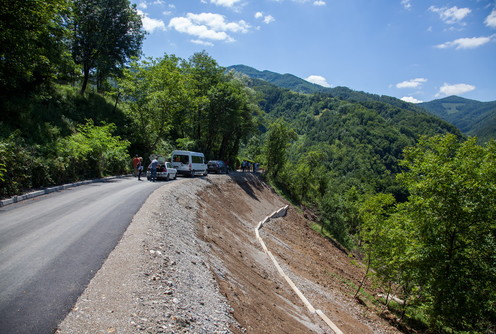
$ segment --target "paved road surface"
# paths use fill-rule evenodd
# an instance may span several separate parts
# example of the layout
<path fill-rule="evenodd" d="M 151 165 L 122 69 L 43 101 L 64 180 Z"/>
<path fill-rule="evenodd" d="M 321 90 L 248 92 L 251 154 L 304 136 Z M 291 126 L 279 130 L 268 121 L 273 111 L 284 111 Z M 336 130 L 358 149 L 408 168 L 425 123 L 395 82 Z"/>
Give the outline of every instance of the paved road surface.
<path fill-rule="evenodd" d="M 118 242 L 135 214 L 150 194 L 163 183 L 140 182 L 135 178 L 119 178 L 68 189 L 60 192 L 35 198 L 0 208 L 0 334 L 29 333 L 52 333 L 58 324 L 62 320 Z"/>

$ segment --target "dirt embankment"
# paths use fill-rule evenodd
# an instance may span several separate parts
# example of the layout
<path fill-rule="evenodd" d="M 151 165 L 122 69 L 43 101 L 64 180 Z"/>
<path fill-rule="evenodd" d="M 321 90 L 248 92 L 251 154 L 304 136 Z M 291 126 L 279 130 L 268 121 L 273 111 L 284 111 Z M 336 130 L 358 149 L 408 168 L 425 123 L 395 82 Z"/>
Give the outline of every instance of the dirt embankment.
<path fill-rule="evenodd" d="M 135 217 L 119 244 L 96 275 L 71 312 L 59 326 L 58 333 L 325 333 L 332 333 L 331 329 L 318 315 L 311 313 L 280 274 L 255 237 L 255 228 L 261 220 L 287 203 L 251 173 L 233 173 L 228 175 L 210 175 L 206 178 L 182 179 L 166 183 L 153 193 Z M 363 267 L 309 227 L 310 222 L 291 205 L 287 216 L 270 220 L 260 231 L 261 237 L 283 270 L 315 308 L 319 309 L 345 333 L 398 333 L 396 329 L 380 318 L 371 303 L 368 307 L 358 304 L 353 298 L 354 290 L 363 274 Z M 369 294 L 378 293 L 368 286 Z"/>
<path fill-rule="evenodd" d="M 330 328 L 316 314 L 311 314 L 280 274 L 255 238 L 255 226 L 274 211 L 287 204 L 265 184 L 251 174 L 238 173 L 229 180 L 220 182 L 216 179 L 209 179 L 211 185 L 200 193 L 200 236 L 209 246 L 217 281 L 233 310 L 234 317 L 243 328 L 252 333 L 331 333 Z M 377 315 L 376 309 L 358 304 L 353 298 L 357 286 L 364 273 L 363 267 L 342 251 L 310 228 L 311 222 L 290 205 L 287 216 L 270 220 L 260 231 L 260 235 L 285 273 L 296 285 L 315 308 L 319 309 L 345 333 L 398 333 Z M 371 294 L 378 292 L 368 287 Z"/>

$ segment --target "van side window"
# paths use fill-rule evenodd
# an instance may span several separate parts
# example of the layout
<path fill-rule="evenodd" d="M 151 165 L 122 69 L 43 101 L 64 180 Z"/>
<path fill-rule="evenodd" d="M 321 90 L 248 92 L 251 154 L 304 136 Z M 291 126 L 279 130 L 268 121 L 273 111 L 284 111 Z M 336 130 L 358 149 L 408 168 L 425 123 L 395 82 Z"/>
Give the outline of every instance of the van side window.
<path fill-rule="evenodd" d="M 199 163 L 203 164 L 204 162 L 203 157 L 199 156 L 192 156 L 192 162 L 195 163 Z"/>
<path fill-rule="evenodd" d="M 173 161 L 176 162 L 180 162 L 184 164 L 188 164 L 189 162 L 189 156 L 187 155 L 176 155 L 173 157 Z"/>

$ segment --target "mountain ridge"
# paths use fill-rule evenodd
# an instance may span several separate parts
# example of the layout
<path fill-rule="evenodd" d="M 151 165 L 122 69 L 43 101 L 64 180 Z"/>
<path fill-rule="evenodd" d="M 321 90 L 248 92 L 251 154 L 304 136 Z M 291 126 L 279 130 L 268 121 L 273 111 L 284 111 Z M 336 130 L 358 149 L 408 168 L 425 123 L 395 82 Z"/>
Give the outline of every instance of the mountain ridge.
<path fill-rule="evenodd" d="M 303 79 L 291 74 L 281 74 L 267 70 L 261 71 L 246 65 L 235 65 L 227 67 L 228 70 L 233 70 L 255 80 L 261 80 L 268 83 L 297 93 L 310 94 L 317 94 L 321 93 L 330 95 L 337 98 L 354 102 L 375 101 L 384 102 L 402 108 L 412 110 L 423 110 L 440 118 L 456 126 L 463 134 L 478 137 L 479 141 L 484 142 L 492 138 L 496 138 L 496 101 L 484 102 L 468 99 L 454 95 L 426 102 L 415 104 L 393 97 L 357 91 L 347 87 L 336 87 L 330 88 L 311 83 Z"/>

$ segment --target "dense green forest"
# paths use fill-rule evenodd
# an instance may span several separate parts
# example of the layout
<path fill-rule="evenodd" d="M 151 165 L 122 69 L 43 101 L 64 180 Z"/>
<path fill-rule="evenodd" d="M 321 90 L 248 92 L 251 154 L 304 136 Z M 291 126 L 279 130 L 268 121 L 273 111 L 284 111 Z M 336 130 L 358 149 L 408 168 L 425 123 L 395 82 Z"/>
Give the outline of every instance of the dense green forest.
<path fill-rule="evenodd" d="M 364 93 L 341 87 L 321 91 L 312 86 L 302 86 L 300 93 L 275 86 L 265 80 L 246 77 L 222 67 L 204 51 L 185 59 L 166 54 L 156 59 L 139 58 L 145 36 L 137 9 L 126 0 L 8 1 L 0 11 L 0 197 L 12 196 L 28 190 L 82 179 L 129 173 L 131 156 L 138 154 L 146 158 L 151 153 L 167 155 L 174 149 L 202 150 L 208 158 L 227 160 L 233 165 L 244 159 L 262 163 L 265 179 L 297 206 L 315 214 L 315 229 L 352 254 L 362 257 L 368 269 L 366 277 L 403 300 L 403 304 L 396 304 L 389 299 L 379 301 L 396 313 L 401 322 L 417 329 L 432 332 L 493 332 L 496 321 L 496 293 L 493 286 L 496 275 L 496 142 L 478 144 L 476 138 L 465 137 L 456 127 L 412 104 L 388 97 Z M 298 82 L 297 77 L 286 75 L 283 80 Z"/>
<path fill-rule="evenodd" d="M 441 99 L 423 103 L 419 105 L 433 114 L 445 120 L 458 127 L 465 134 L 478 137 L 479 141 L 483 143 L 496 138 L 496 101 L 490 102 L 481 102 L 463 98 L 456 96 L 452 96 Z"/>
<path fill-rule="evenodd" d="M 414 105 L 392 97 L 377 95 L 359 91 L 354 91 L 346 87 L 340 87 L 328 88 L 314 84 L 290 74 L 281 74 L 269 71 L 260 71 L 248 66 L 242 65 L 234 65 L 227 68 L 255 79 L 259 79 L 278 87 L 285 88 L 298 93 L 305 93 L 309 94 L 318 93 L 324 93 L 339 98 L 354 102 L 375 101 L 388 103 L 404 109 L 415 110 L 419 111 L 424 110 L 454 125 L 460 129 L 463 134 L 478 137 L 479 142 L 484 143 L 491 139 L 496 139 L 496 101 L 488 102 L 483 102 L 462 98 L 457 96 L 453 96 Z"/>

